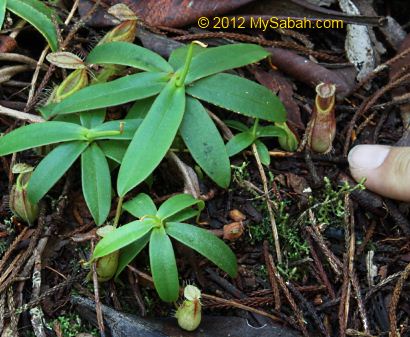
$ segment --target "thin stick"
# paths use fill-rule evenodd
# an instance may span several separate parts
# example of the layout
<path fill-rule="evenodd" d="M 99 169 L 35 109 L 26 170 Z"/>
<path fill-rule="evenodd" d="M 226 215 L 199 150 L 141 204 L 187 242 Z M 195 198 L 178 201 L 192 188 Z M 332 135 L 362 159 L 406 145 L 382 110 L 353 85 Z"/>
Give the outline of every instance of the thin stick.
<path fill-rule="evenodd" d="M 0 105 L 0 115 L 4 115 L 18 119 L 32 123 L 38 123 L 46 121 L 42 118 L 42 117 L 27 113 L 8 108 Z"/>
<path fill-rule="evenodd" d="M 280 274 L 279 273 L 274 263 L 272 258 L 269 259 L 270 266 L 275 276 L 277 281 L 285 296 L 295 315 L 296 321 L 299 328 L 303 335 L 303 336 L 307 337 L 310 335 L 309 334 L 305 325 L 305 320 L 302 312 L 297 305 L 291 294 L 287 285 Z"/>
<path fill-rule="evenodd" d="M 280 312 L 281 307 L 281 303 L 279 290 L 277 281 L 275 277 L 273 269 L 270 267 L 274 264 L 273 260 L 272 255 L 269 254 L 269 247 L 268 242 L 266 239 L 263 243 L 263 253 L 265 261 L 265 264 L 267 267 L 269 279 L 271 285 L 274 301 L 274 307 L 276 311 Z"/>
<path fill-rule="evenodd" d="M 24 27 L 26 23 L 26 21 L 24 20 L 19 20 L 16 25 L 13 29 L 14 30 L 10 33 L 9 37 L 13 39 L 17 39 L 16 38 L 21 31 Z"/>
<path fill-rule="evenodd" d="M 37 63 L 37 66 L 33 75 L 31 82 L 31 86 L 26 106 L 26 111 L 30 110 L 32 106 L 32 102 L 35 97 L 36 83 L 38 78 L 39 72 L 44 62 L 46 56 L 49 50 L 49 46 L 47 44 L 47 46 L 43 51 Z M 79 1 L 80 0 L 76 0 L 74 3 L 70 12 L 64 23 L 66 25 L 68 25 L 72 19 L 74 14 L 77 9 Z M 54 69 L 54 66 L 53 66 L 48 70 L 51 71 Z M 65 44 L 63 43 L 62 47 L 65 47 Z"/>
<path fill-rule="evenodd" d="M 244 305 L 236 301 L 232 300 L 227 300 L 222 298 L 207 294 L 202 293 L 202 298 L 225 304 L 231 307 L 239 308 L 240 309 L 251 312 L 270 318 L 274 321 L 279 322 L 283 322 L 280 318 L 263 311 Z"/>
<path fill-rule="evenodd" d="M 105 330 L 102 311 L 101 304 L 99 297 L 99 289 L 98 278 L 96 268 L 96 264 L 95 260 L 92 264 L 92 269 L 93 281 L 94 291 L 96 310 L 96 315 L 99 329 L 101 337 L 105 337 Z M 93 241 L 91 242 L 92 248 L 91 246 L 92 252 L 94 249 L 94 245 Z"/>
<path fill-rule="evenodd" d="M 389 309 L 390 331 L 390 337 L 398 337 L 399 335 L 397 332 L 397 316 L 396 311 L 399 300 L 404 284 L 410 273 L 410 262 L 405 268 L 398 281 L 394 289 L 392 298 L 390 304 Z"/>
<path fill-rule="evenodd" d="M 261 310 L 256 309 L 242 304 L 238 302 L 233 300 L 229 300 L 214 296 L 203 293 L 201 293 L 202 298 L 226 305 L 228 307 L 233 307 L 254 313 L 270 318 L 274 321 L 279 322 L 283 322 L 281 318 L 275 316 Z M 149 282 L 153 285 L 153 281 L 152 277 L 141 271 L 135 268 L 128 264 L 127 268 L 138 276 Z M 179 290 L 182 292 L 182 289 Z"/>
<path fill-rule="evenodd" d="M 26 110 L 28 110 L 27 108 L 30 107 L 32 99 L 33 99 L 36 87 L 36 83 L 39 75 L 40 70 L 42 67 L 45 58 L 49 50 L 48 44 L 42 52 L 39 59 L 31 81 L 31 86 L 27 100 Z"/>
<path fill-rule="evenodd" d="M 64 23 L 67 25 L 70 23 L 74 15 L 76 10 L 77 10 L 79 2 L 79 0 L 75 0 L 75 1 L 69 14 L 66 19 Z"/>
<path fill-rule="evenodd" d="M 32 292 L 32 300 L 36 300 L 39 298 L 41 289 L 41 253 L 36 249 L 33 256 L 35 261 L 34 265 L 34 269 L 32 277 L 32 285 L 33 283 Z M 33 329 L 33 331 L 37 337 L 46 337 L 45 329 L 43 324 L 44 316 L 43 312 L 40 305 L 31 309 L 30 308 L 31 322 Z"/>
<path fill-rule="evenodd" d="M 252 144 L 252 151 L 257 163 L 261 178 L 263 183 L 264 195 L 270 219 L 272 232 L 274 240 L 275 247 L 277 260 L 280 265 L 282 262 L 282 257 L 280 245 L 279 240 L 278 232 L 275 219 L 272 208 L 270 203 L 269 194 L 266 175 L 263 167 L 255 144 Z"/>
<path fill-rule="evenodd" d="M 114 220 L 113 225 L 116 229 L 117 225 L 118 227 L 119 219 L 121 215 L 122 206 L 124 197 L 122 196 L 120 197 L 119 197 L 117 205 L 116 212 Z"/>
<path fill-rule="evenodd" d="M 17 62 L 23 63 L 29 65 L 33 67 L 37 67 L 37 62 L 36 60 L 21 54 L 13 53 L 0 53 L 0 61 L 4 61 Z M 43 65 L 42 67 L 46 70 L 48 69 L 48 65 Z"/>

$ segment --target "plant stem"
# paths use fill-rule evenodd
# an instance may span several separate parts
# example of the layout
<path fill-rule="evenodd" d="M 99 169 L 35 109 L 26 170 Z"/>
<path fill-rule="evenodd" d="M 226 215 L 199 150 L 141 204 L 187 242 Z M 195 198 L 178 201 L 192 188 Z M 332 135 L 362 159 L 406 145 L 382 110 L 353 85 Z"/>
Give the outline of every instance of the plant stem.
<path fill-rule="evenodd" d="M 270 218 L 271 225 L 274 241 L 277 260 L 278 264 L 282 264 L 282 257 L 280 245 L 278 232 L 275 219 L 270 201 L 266 175 L 263 167 L 255 144 L 252 144 L 252 151 L 257 163 L 257 164 L 259 170 L 263 185 L 264 195 L 266 202 L 267 207 Z"/>
<path fill-rule="evenodd" d="M 86 135 L 86 138 L 89 140 L 93 140 L 98 137 L 103 137 L 114 136 L 122 134 L 122 131 L 120 130 L 115 130 L 101 131 L 97 131 L 89 130 Z"/>
<path fill-rule="evenodd" d="M 192 42 L 189 46 L 187 53 L 187 54 L 184 67 L 182 72 L 180 76 L 178 78 L 176 82 L 176 86 L 179 87 L 181 87 L 184 83 L 190 67 L 193 55 L 193 49 L 195 42 Z"/>
<path fill-rule="evenodd" d="M 256 140 L 256 135 L 257 129 L 259 122 L 259 118 L 257 118 L 256 117 L 255 122 L 252 128 L 252 134 Z"/>
<path fill-rule="evenodd" d="M 124 196 L 120 196 L 118 200 L 117 209 L 116 207 L 116 212 L 113 225 L 116 228 L 118 226 L 119 220 L 121 213 Z"/>

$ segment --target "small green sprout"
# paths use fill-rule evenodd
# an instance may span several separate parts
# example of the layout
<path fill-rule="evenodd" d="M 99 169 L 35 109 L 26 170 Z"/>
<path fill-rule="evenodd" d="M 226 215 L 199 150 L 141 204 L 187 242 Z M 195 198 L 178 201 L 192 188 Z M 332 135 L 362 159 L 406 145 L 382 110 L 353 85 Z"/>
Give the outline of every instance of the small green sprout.
<path fill-rule="evenodd" d="M 247 148 L 253 144 L 255 144 L 257 151 L 262 163 L 267 166 L 270 164 L 270 158 L 269 151 L 265 144 L 259 138 L 270 137 L 282 137 L 286 136 L 285 132 L 279 127 L 271 125 L 269 126 L 260 126 L 257 118 L 253 126 L 254 127 L 249 128 L 244 124 L 238 121 L 230 120 L 225 122 L 228 126 L 241 132 L 237 134 L 226 144 L 227 152 L 230 157 L 238 153 Z"/>

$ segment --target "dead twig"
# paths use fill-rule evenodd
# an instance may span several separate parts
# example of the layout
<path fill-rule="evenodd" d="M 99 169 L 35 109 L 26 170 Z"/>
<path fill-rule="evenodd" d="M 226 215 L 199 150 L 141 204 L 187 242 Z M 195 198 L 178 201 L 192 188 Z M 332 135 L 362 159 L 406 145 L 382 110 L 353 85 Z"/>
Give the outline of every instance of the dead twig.
<path fill-rule="evenodd" d="M 252 151 L 255 158 L 262 181 L 264 193 L 264 198 L 265 198 L 268 211 L 271 225 L 275 248 L 277 260 L 280 265 L 282 262 L 282 255 L 280 245 L 278 232 L 276 224 L 275 218 L 270 202 L 268 184 L 266 175 L 259 156 L 257 149 L 255 144 L 252 144 Z"/>
<path fill-rule="evenodd" d="M 136 277 L 134 278 L 132 271 L 129 269 L 127 269 L 128 279 L 131 286 L 131 289 L 135 299 L 136 299 L 138 306 L 140 310 L 140 315 L 143 317 L 147 316 L 146 315 L 146 308 L 143 300 L 141 294 L 139 287 L 138 278 Z"/>
<path fill-rule="evenodd" d="M 410 273 L 410 263 L 407 265 L 402 273 L 399 278 L 394 289 L 392 298 L 390 302 L 389 310 L 390 332 L 390 337 L 399 337 L 399 335 L 397 331 L 397 307 L 404 284 L 408 277 Z"/>
<path fill-rule="evenodd" d="M 33 67 L 37 67 L 37 61 L 27 56 L 21 54 L 13 53 L 0 53 L 0 61 L 6 61 L 23 63 Z M 43 70 L 47 70 L 48 66 L 43 64 L 42 68 Z"/>
<path fill-rule="evenodd" d="M 303 305 L 307 310 L 309 315 L 311 316 L 319 328 L 322 334 L 327 337 L 331 337 L 329 333 L 325 327 L 321 319 L 320 319 L 316 310 L 312 305 L 311 303 L 307 301 L 305 297 L 300 293 L 298 289 L 289 282 L 286 283 L 286 284 L 290 290 L 295 296 Z"/>
<path fill-rule="evenodd" d="M 274 273 L 274 271 L 271 266 L 273 265 L 273 261 L 271 261 L 272 257 L 269 253 L 269 246 L 268 241 L 265 240 L 263 243 L 263 253 L 266 267 L 267 267 L 269 279 L 271 286 L 275 305 L 274 306 L 275 310 L 279 312 L 281 307 L 281 302 L 279 290 L 277 281 L 276 280 Z"/>
<path fill-rule="evenodd" d="M 303 336 L 307 337 L 310 335 L 309 334 L 306 327 L 305 322 L 303 315 L 301 311 L 294 300 L 288 288 L 286 283 L 284 281 L 273 262 L 273 259 L 269 259 L 270 264 L 270 268 L 272 269 L 276 279 L 284 294 L 296 317 L 296 322 L 299 328 L 303 335 Z"/>
<path fill-rule="evenodd" d="M 307 237 L 307 241 L 309 245 L 311 255 L 314 263 L 319 274 L 320 279 L 322 282 L 326 287 L 331 298 L 331 299 L 335 299 L 336 297 L 334 290 L 331 284 L 323 266 L 323 265 L 320 260 L 318 255 L 315 250 L 313 244 L 312 239 L 311 237 Z"/>
<path fill-rule="evenodd" d="M 399 78 L 389 82 L 388 84 L 381 88 L 372 95 L 364 100 L 352 118 L 349 124 L 347 129 L 345 142 L 343 152 L 346 157 L 349 150 L 350 143 L 357 119 L 361 116 L 363 116 L 366 111 L 372 106 L 373 106 L 378 99 L 389 91 L 399 86 L 410 79 L 410 73 L 407 73 Z M 363 128 L 364 126 L 360 127 Z"/>
<path fill-rule="evenodd" d="M 281 41 L 275 41 L 267 40 L 263 38 L 250 36 L 238 33 L 222 32 L 210 32 L 208 33 L 203 33 L 191 34 L 179 36 L 174 38 L 174 40 L 179 41 L 188 41 L 205 39 L 216 38 L 222 38 L 240 41 L 243 42 L 259 44 L 262 46 L 271 47 L 279 47 L 283 48 L 292 49 L 307 55 L 311 55 L 319 59 L 336 62 L 341 61 L 339 57 L 316 51 L 306 47 L 293 42 Z"/>
<path fill-rule="evenodd" d="M 221 304 L 229 308 L 236 308 L 240 309 L 267 317 L 271 319 L 276 322 L 283 322 L 282 319 L 266 312 L 243 304 L 238 301 L 228 300 L 211 295 L 206 294 L 202 292 L 202 299 L 207 300 Z M 126 267 L 138 276 L 142 278 L 147 281 L 153 285 L 153 281 L 152 277 L 141 271 L 129 265 Z M 180 289 L 180 293 L 182 293 L 184 289 Z"/>
<path fill-rule="evenodd" d="M 375 68 L 373 72 L 369 73 L 360 83 L 359 82 L 353 91 L 353 92 L 357 92 L 357 90 L 358 90 L 366 84 L 373 79 L 382 71 L 389 68 L 392 65 L 403 58 L 410 54 L 410 48 L 407 48 L 389 60 Z"/>
<path fill-rule="evenodd" d="M 34 300 L 38 299 L 40 295 L 41 285 L 41 253 L 36 249 L 34 253 L 34 258 L 35 262 L 34 265 L 34 269 L 32 277 L 32 294 L 31 299 Z M 34 334 L 38 337 L 46 337 L 46 335 L 43 322 L 44 316 L 43 312 L 40 306 L 30 309 L 31 321 L 32 326 Z"/>
<path fill-rule="evenodd" d="M 38 123 L 46 121 L 42 118 L 42 117 L 12 109 L 8 108 L 5 107 L 0 105 L 0 114 L 15 118 L 21 120 L 26 121 L 32 123 Z"/>
<path fill-rule="evenodd" d="M 32 69 L 32 66 L 28 65 L 16 65 L 14 66 L 10 66 L 0 69 L 0 84 L 10 80 L 12 77 L 18 74 L 29 70 Z"/>
<path fill-rule="evenodd" d="M 209 300 L 224 304 L 230 307 L 240 309 L 267 317 L 271 319 L 276 322 L 283 322 L 281 321 L 283 320 L 278 317 L 261 310 L 256 309 L 242 304 L 238 302 L 233 300 L 229 300 L 218 297 L 211 295 L 202 293 L 202 298 L 206 300 Z"/>
<path fill-rule="evenodd" d="M 99 296 L 99 286 L 97 273 L 96 268 L 96 264 L 95 260 L 92 264 L 92 274 L 93 280 L 94 292 L 96 311 L 96 315 L 99 329 L 101 337 L 105 337 L 105 330 L 103 317 L 101 304 Z M 94 243 L 95 242 L 91 241 L 91 249 L 93 252 L 94 248 Z"/>

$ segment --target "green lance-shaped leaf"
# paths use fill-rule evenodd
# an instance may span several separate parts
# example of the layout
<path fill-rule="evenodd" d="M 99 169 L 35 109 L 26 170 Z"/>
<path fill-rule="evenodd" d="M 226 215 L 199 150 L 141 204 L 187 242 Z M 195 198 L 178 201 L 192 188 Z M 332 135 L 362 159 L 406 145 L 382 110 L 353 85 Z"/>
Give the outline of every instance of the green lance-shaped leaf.
<path fill-rule="evenodd" d="M 111 42 L 96 46 L 90 53 L 86 59 L 86 63 L 91 64 L 112 64 L 128 66 L 147 71 L 160 72 L 172 72 L 173 70 L 169 63 L 159 55 L 150 50 L 128 42 L 121 42 Z"/>
<path fill-rule="evenodd" d="M 111 205 L 111 179 L 109 167 L 105 156 L 103 152 L 95 142 L 94 142 L 81 154 L 82 183 L 83 194 L 88 207 L 95 222 L 98 226 L 104 223 L 109 213 Z"/>
<path fill-rule="evenodd" d="M 117 270 L 115 275 L 115 279 L 117 279 L 120 274 L 126 267 L 141 251 L 146 245 L 149 241 L 150 237 L 150 234 L 145 234 L 144 236 L 125 247 L 121 249 L 118 264 Z"/>
<path fill-rule="evenodd" d="M 75 93 L 58 104 L 50 104 L 40 109 L 43 115 L 49 117 L 59 114 L 66 114 L 70 113 L 90 110 L 117 105 L 152 96 L 160 92 L 167 82 L 167 74 L 161 73 L 140 73 L 127 76 L 105 83 L 101 83 L 89 86 Z"/>
<path fill-rule="evenodd" d="M 185 221 L 194 217 L 198 217 L 203 208 L 204 208 L 204 203 L 202 207 L 198 209 L 188 208 L 181 211 L 173 215 L 168 218 L 167 219 L 168 222 L 181 222 Z"/>
<path fill-rule="evenodd" d="M 155 97 L 149 97 L 144 99 L 136 101 L 129 110 L 127 114 L 125 119 L 141 119 L 145 118 L 155 100 Z"/>
<path fill-rule="evenodd" d="M 238 134 L 231 138 L 226 145 L 226 149 L 229 156 L 232 156 L 240 152 L 250 146 L 254 141 L 254 137 L 250 131 L 246 131 Z"/>
<path fill-rule="evenodd" d="M 61 19 L 57 15 L 56 11 L 50 7 L 47 6 L 43 1 L 35 0 L 24 0 L 24 2 L 32 7 L 34 7 L 37 11 L 42 13 L 43 14 L 51 20 L 53 19 L 53 15 L 55 17 L 58 23 L 61 23 Z M 8 6 L 11 1 L 7 0 L 7 4 Z"/>
<path fill-rule="evenodd" d="M 53 22 L 50 17 L 50 9 L 39 1 L 35 0 L 7 0 L 7 8 L 14 13 L 22 18 L 28 22 L 38 30 L 45 38 L 50 46 L 51 50 L 55 52 L 58 50 L 58 38 L 55 26 Z"/>
<path fill-rule="evenodd" d="M 96 246 L 93 253 L 93 260 L 103 256 L 107 255 L 120 249 L 128 245 L 141 238 L 146 234 L 152 230 L 154 223 L 151 219 L 147 219 L 149 220 L 141 221 L 137 220 L 120 227 L 116 229 L 103 238 Z"/>
<path fill-rule="evenodd" d="M 7 0 L 0 0 L 0 29 L 2 28 L 5 16 Z"/>
<path fill-rule="evenodd" d="M 184 66 L 188 52 L 188 49 L 191 47 L 190 44 L 187 44 L 173 50 L 170 56 L 168 61 L 175 71 L 179 69 Z M 205 52 L 207 49 L 195 43 L 192 47 L 193 48 L 192 52 L 194 57 L 200 53 Z"/>
<path fill-rule="evenodd" d="M 163 301 L 169 302 L 173 302 L 177 300 L 179 295 L 179 284 L 177 267 L 174 252 L 171 241 L 165 232 L 163 228 L 155 228 L 151 233 L 150 241 L 149 245 L 150 265 L 153 279 L 156 290 Z"/>
<path fill-rule="evenodd" d="M 129 145 L 129 142 L 120 140 L 119 141 L 115 140 L 108 140 L 106 141 L 99 141 L 98 143 L 100 147 L 104 153 L 106 157 L 111 159 L 120 164 L 121 164 L 122 160 Z"/>
<path fill-rule="evenodd" d="M 134 187 L 146 179 L 149 175 L 158 165 L 163 158 L 170 147 L 174 139 L 182 119 L 185 107 L 185 94 L 184 87 L 176 87 L 172 80 L 163 90 L 156 99 L 146 117 L 137 130 L 125 154 L 120 168 L 117 185 L 118 195 L 123 196 Z"/>
<path fill-rule="evenodd" d="M 159 208 L 156 216 L 162 220 L 164 220 L 184 210 L 189 207 L 196 205 L 198 206 L 199 212 L 204 208 L 204 202 L 201 200 L 195 199 L 192 195 L 188 194 L 179 194 L 170 198 L 163 203 Z"/>
<path fill-rule="evenodd" d="M 3 156 L 12 153 L 21 151 L 32 148 L 55 143 L 77 140 L 86 140 L 85 136 L 87 129 L 79 125 L 70 123 L 54 121 L 39 123 L 32 124 L 19 128 L 0 138 L 0 156 Z"/>
<path fill-rule="evenodd" d="M 266 166 L 268 166 L 270 163 L 270 158 L 269 151 L 265 144 L 259 140 L 256 140 L 255 143 L 256 148 L 262 164 Z"/>
<path fill-rule="evenodd" d="M 36 203 L 45 195 L 64 174 L 87 147 L 89 143 L 82 141 L 76 141 L 63 144 L 54 149 L 41 161 L 32 174 L 28 187 L 28 196 L 31 202 Z"/>
<path fill-rule="evenodd" d="M 81 124 L 85 127 L 90 129 L 93 128 L 100 126 L 104 121 L 106 116 L 106 109 L 104 108 L 94 110 L 90 111 L 85 111 L 80 113 L 80 118 Z"/>
<path fill-rule="evenodd" d="M 167 234 L 204 256 L 230 275 L 232 277 L 236 277 L 237 273 L 237 263 L 235 255 L 229 247 L 220 239 L 213 234 L 203 229 L 188 224 L 173 222 L 167 222 L 166 229 Z"/>
<path fill-rule="evenodd" d="M 134 198 L 128 201 L 123 204 L 123 209 L 125 210 L 137 218 L 141 218 L 148 215 L 153 216 L 157 213 L 157 209 L 153 201 L 150 196 L 144 193 L 140 193 Z"/>
<path fill-rule="evenodd" d="M 250 44 L 233 44 L 229 45 L 226 45 L 214 48 L 209 48 L 193 57 L 190 69 L 185 82 L 187 84 L 191 83 L 199 79 L 228 70 L 244 66 L 261 60 L 267 57 L 269 54 L 265 49 L 258 45 Z"/>
<path fill-rule="evenodd" d="M 241 77 L 233 75 L 221 73 L 207 77 L 195 82 L 186 88 L 187 93 L 192 96 L 218 106 L 250 117 L 263 119 L 271 121 L 286 121 L 286 111 L 280 100 L 268 89 L 256 83 Z"/>
<path fill-rule="evenodd" d="M 223 188 L 229 187 L 231 173 L 229 160 L 224 143 L 215 125 L 203 106 L 198 100 L 191 98 L 187 98 L 186 107 L 183 119 L 179 130 L 184 141 L 192 156 L 199 165 L 207 174 L 210 178 Z"/>
<path fill-rule="evenodd" d="M 271 125 L 267 126 L 259 126 L 257 127 L 256 136 L 259 137 L 282 137 L 286 136 L 286 132 L 280 127 Z"/>
<path fill-rule="evenodd" d="M 238 131 L 243 132 L 248 131 L 249 129 L 245 124 L 239 121 L 235 120 L 225 120 L 224 123 L 229 127 Z"/>

